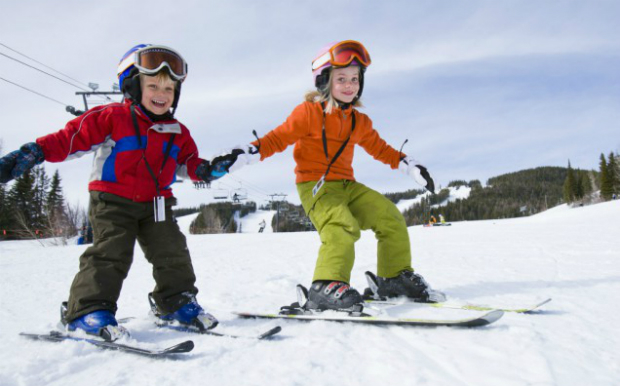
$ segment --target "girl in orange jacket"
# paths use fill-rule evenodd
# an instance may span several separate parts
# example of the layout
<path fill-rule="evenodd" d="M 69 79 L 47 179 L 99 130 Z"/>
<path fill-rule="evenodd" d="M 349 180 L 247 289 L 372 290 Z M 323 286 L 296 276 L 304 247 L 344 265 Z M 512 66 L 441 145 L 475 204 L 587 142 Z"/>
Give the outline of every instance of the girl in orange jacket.
<path fill-rule="evenodd" d="M 355 144 L 359 145 L 374 158 L 409 175 L 428 190 L 434 192 L 434 183 L 426 168 L 406 155 L 387 144 L 373 127 L 371 119 L 356 109 L 361 105 L 359 99 L 363 90 L 365 71 L 371 62 L 369 54 L 361 43 L 349 40 L 325 46 L 313 62 L 313 73 L 317 90 L 306 95 L 306 101 L 296 107 L 284 123 L 253 143 L 232 149 L 224 157 L 235 157 L 235 162 L 225 171 L 232 172 L 245 165 L 264 160 L 294 144 L 295 173 L 298 192 L 305 211 L 318 231 L 321 239 L 321 245 L 312 283 L 304 309 L 317 309 L 356 310 L 363 301 L 359 292 L 349 286 L 354 260 L 354 244 L 360 237 L 360 230 L 373 229 L 378 240 L 377 279 L 378 288 L 375 294 L 383 297 L 406 296 L 421 302 L 437 301 L 442 294 L 432 291 L 422 276 L 413 272 L 409 236 L 404 218 L 395 205 L 381 194 L 356 181 L 352 166 Z"/>

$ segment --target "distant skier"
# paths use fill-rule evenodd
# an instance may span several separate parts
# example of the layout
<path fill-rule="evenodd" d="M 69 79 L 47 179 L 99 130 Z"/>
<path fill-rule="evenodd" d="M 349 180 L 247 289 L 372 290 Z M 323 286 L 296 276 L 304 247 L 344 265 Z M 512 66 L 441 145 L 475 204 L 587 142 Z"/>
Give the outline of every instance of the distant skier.
<path fill-rule="evenodd" d="M 266 222 L 263 218 L 262 220 L 259 224 L 259 228 L 260 227 L 258 232 L 261 233 L 263 232 L 266 226 Z"/>
<path fill-rule="evenodd" d="M 27 144 L 0 159 L 0 182 L 5 183 L 44 161 L 60 162 L 76 158 L 88 153 L 95 153 L 89 186 L 90 196 L 89 219 L 94 231 L 94 245 L 85 250 L 80 259 L 80 268 L 72 284 L 63 322 L 69 331 L 80 330 L 112 341 L 126 334 L 115 318 L 120 290 L 131 266 L 136 239 L 152 266 L 156 287 L 149 296 L 156 316 L 167 321 L 175 321 L 198 328 L 213 328 L 219 322 L 198 304 L 196 297 L 195 276 L 185 238 L 174 220 L 171 207 L 176 203 L 170 187 L 178 173 L 193 180 L 209 182 L 223 176 L 231 159 L 219 157 L 209 162 L 198 157 L 198 150 L 188 129 L 174 118 L 180 95 L 181 85 L 187 74 L 187 63 L 175 50 L 163 46 L 137 45 L 124 55 L 118 67 L 119 84 L 125 96 L 125 103 L 114 103 L 95 107 L 68 123 L 64 129 Z"/>
<path fill-rule="evenodd" d="M 427 169 L 412 158 L 388 145 L 379 135 L 368 116 L 358 111 L 364 83 L 364 74 L 371 61 L 367 50 L 357 41 L 348 40 L 327 45 L 316 57 L 311 66 L 317 90 L 306 95 L 306 101 L 296 107 L 284 123 L 253 143 L 232 149 L 227 156 L 239 155 L 229 171 L 234 171 L 247 164 L 252 164 L 283 151 L 290 145 L 296 145 L 293 153 L 296 163 L 296 180 L 298 192 L 305 211 L 318 231 L 321 239 L 321 246 L 306 307 L 310 309 L 358 309 L 363 297 L 349 285 L 354 261 L 354 244 L 360 237 L 360 230 L 373 229 L 378 240 L 378 262 L 379 292 L 386 296 L 407 296 L 422 302 L 431 302 L 429 284 L 411 267 L 411 247 L 405 219 L 395 205 L 381 194 L 355 181 L 352 167 L 354 146 L 359 145 L 376 159 L 406 174 L 430 191 L 434 192 L 434 183 Z"/>
<path fill-rule="evenodd" d="M 443 215 L 444 214 L 439 214 L 439 220 L 441 224 L 445 225 L 446 223 L 446 221 Z"/>
<path fill-rule="evenodd" d="M 429 224 L 431 225 L 435 225 L 437 223 L 437 219 L 433 216 L 435 215 L 431 215 L 430 217 Z"/>

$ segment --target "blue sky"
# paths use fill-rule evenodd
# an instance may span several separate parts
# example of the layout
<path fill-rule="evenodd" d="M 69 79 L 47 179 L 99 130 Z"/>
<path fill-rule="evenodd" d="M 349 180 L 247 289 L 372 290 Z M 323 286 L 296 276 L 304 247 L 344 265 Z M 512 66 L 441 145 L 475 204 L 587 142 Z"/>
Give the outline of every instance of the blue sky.
<path fill-rule="evenodd" d="M 486 181 L 489 177 L 538 166 L 566 166 L 569 158 L 574 167 L 596 168 L 600 152 L 620 151 L 620 26 L 620 2 L 614 1 L 362 1 L 311 2 L 307 1 L 159 1 L 139 2 L 113 1 L 64 1 L 61 8 L 55 2 L 37 1 L 14 2 L 4 7 L 0 42 L 80 81 L 98 83 L 106 90 L 115 80 L 116 65 L 124 52 L 137 43 L 165 44 L 180 50 L 190 64 L 177 117 L 190 128 L 203 157 L 210 158 L 222 149 L 252 141 L 252 129 L 262 135 L 282 123 L 312 85 L 310 63 L 319 48 L 334 40 L 353 39 L 364 42 L 374 60 L 366 75 L 363 112 L 370 116 L 383 138 L 397 148 L 408 138 L 404 151 L 426 164 L 439 185 L 458 179 Z M 5 153 L 38 137 L 59 129 L 72 117 L 61 106 L 0 80 L 3 126 L 0 136 Z M 247 188 L 251 198 L 262 203 L 270 193 L 285 193 L 292 202 L 299 202 L 295 188 L 291 149 L 213 184 L 226 189 Z M 0 76 L 81 109 L 82 105 L 75 88 L 0 56 Z M 382 193 L 417 188 L 413 181 L 377 162 L 358 147 L 354 166 L 357 179 Z M 49 172 L 60 169 L 66 196 L 73 202 L 87 203 L 87 186 L 91 157 L 60 164 L 46 164 Z M 196 205 L 209 199 L 209 190 L 196 191 L 187 183 L 174 187 L 181 206 Z M 0 52 L 25 61 L 21 56 L 0 45 Z"/>

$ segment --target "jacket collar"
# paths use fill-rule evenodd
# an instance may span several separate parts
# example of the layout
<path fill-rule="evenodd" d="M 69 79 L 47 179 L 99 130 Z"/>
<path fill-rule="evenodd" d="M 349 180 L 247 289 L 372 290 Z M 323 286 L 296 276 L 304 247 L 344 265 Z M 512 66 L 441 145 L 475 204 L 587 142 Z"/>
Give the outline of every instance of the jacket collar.
<path fill-rule="evenodd" d="M 153 129 L 157 132 L 162 133 L 181 134 L 182 132 L 180 124 L 176 119 L 172 119 L 163 121 L 153 122 L 143 110 L 141 104 L 136 104 L 136 108 L 135 111 L 138 118 L 146 122 L 150 125 L 149 129 Z M 126 99 L 124 104 L 128 107 L 134 102 Z"/>

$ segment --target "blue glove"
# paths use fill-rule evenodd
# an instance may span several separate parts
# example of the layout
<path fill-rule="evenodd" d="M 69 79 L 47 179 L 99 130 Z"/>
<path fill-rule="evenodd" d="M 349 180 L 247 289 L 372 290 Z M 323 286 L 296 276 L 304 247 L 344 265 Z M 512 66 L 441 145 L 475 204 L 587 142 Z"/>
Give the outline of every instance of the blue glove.
<path fill-rule="evenodd" d="M 231 153 L 216 157 L 210 161 L 203 161 L 197 168 L 195 174 L 201 179 L 206 182 L 210 182 L 217 179 L 221 178 L 229 172 L 229 168 L 237 161 L 237 156 L 243 153 L 243 151 L 239 149 L 234 149 Z"/>
<path fill-rule="evenodd" d="M 18 150 L 12 152 L 1 158 L 0 159 L 0 183 L 6 183 L 15 178 L 19 177 L 35 166 L 41 164 L 44 160 L 44 154 L 41 147 L 37 144 L 32 142 L 24 145 Z"/>

